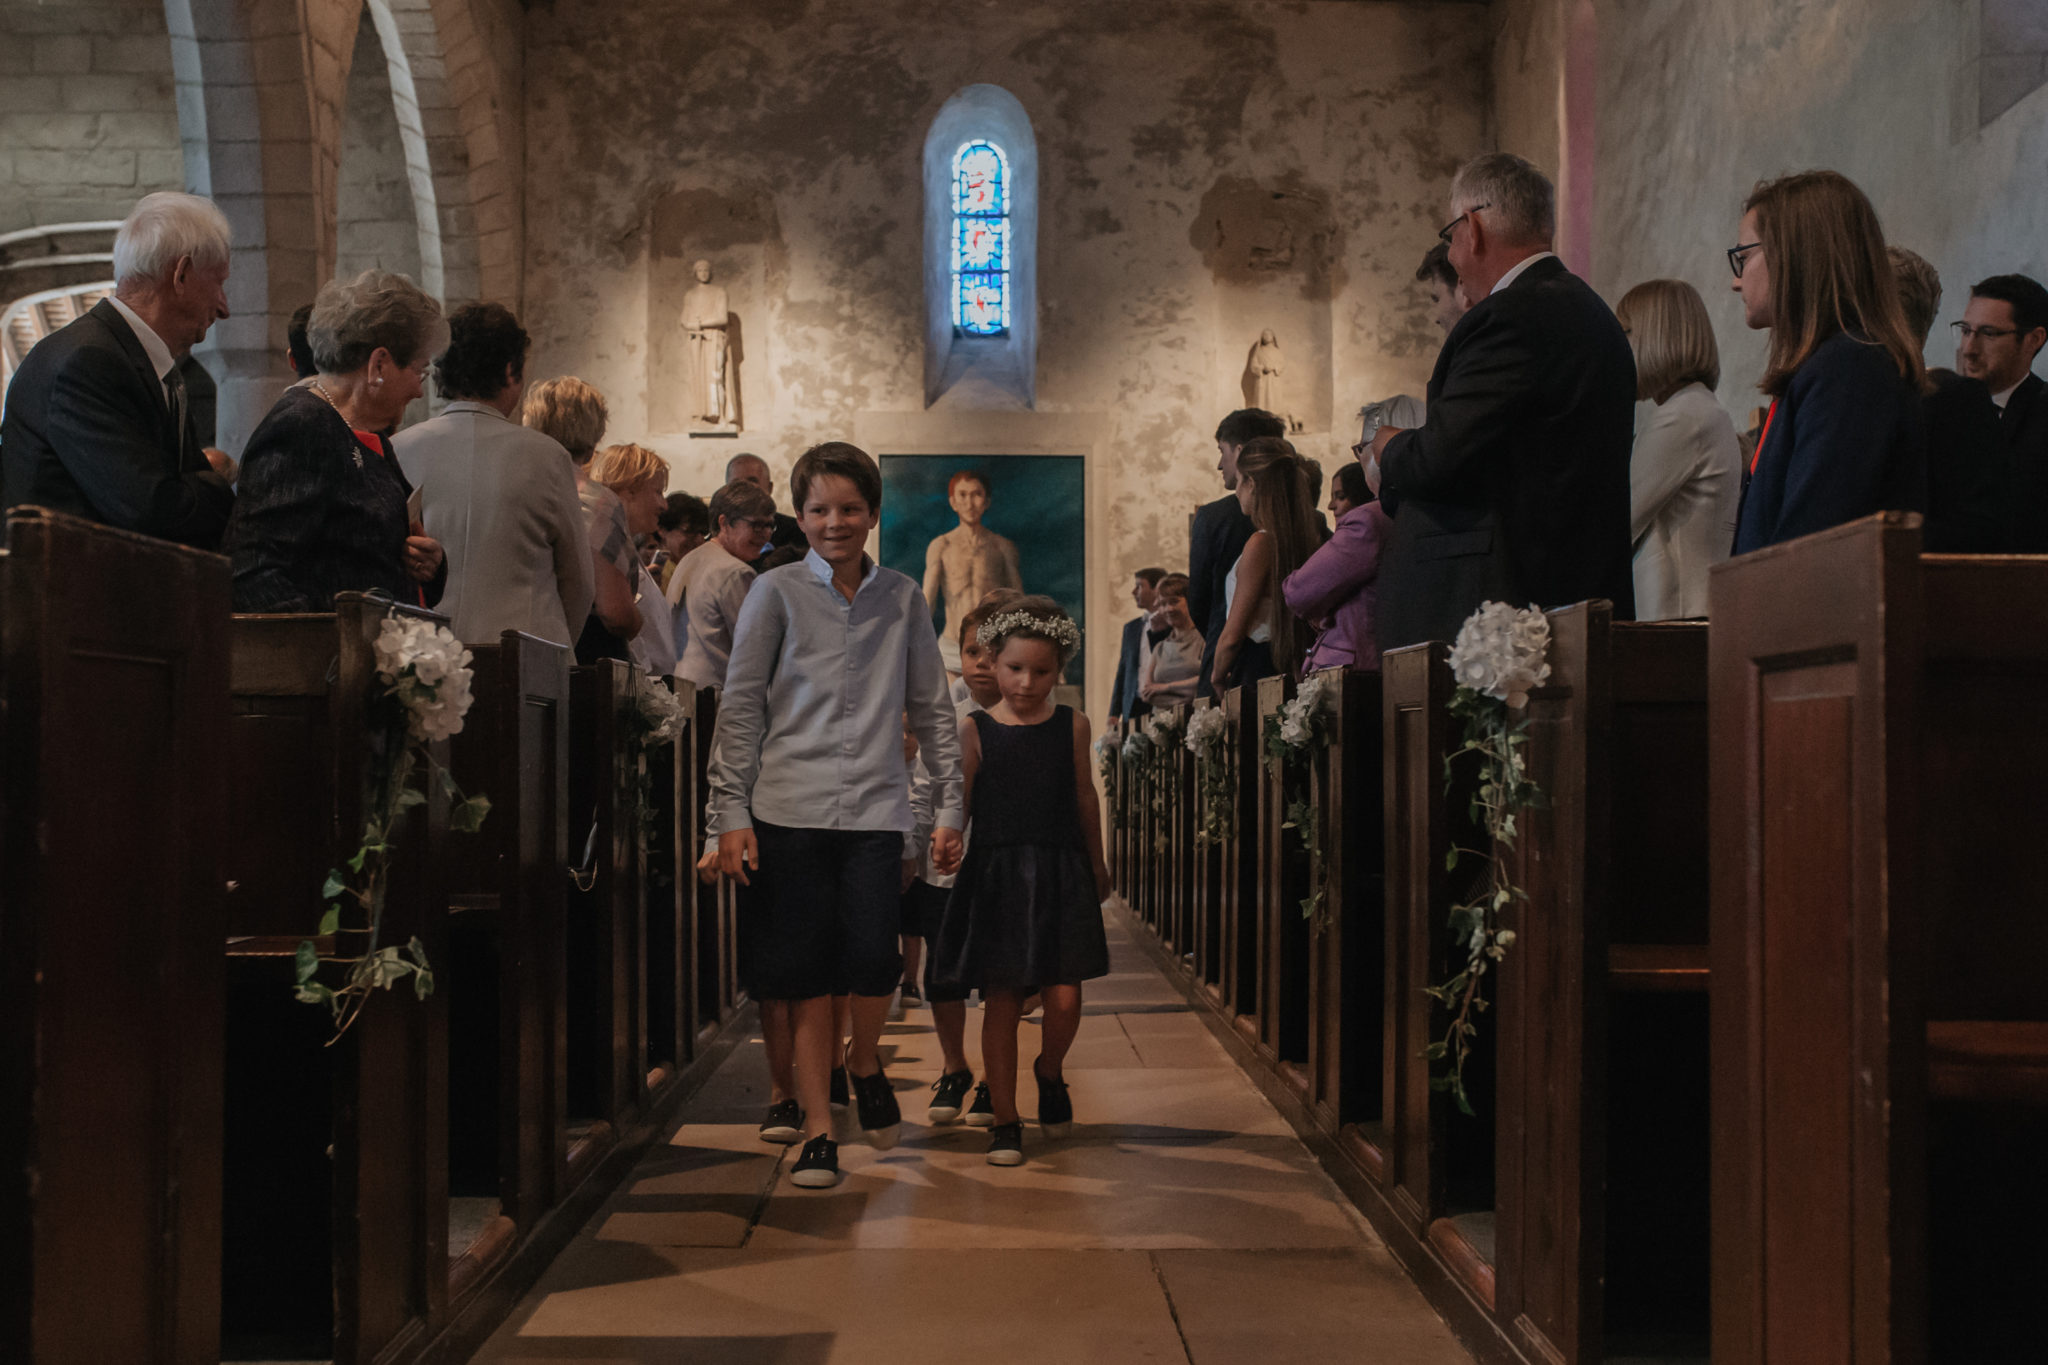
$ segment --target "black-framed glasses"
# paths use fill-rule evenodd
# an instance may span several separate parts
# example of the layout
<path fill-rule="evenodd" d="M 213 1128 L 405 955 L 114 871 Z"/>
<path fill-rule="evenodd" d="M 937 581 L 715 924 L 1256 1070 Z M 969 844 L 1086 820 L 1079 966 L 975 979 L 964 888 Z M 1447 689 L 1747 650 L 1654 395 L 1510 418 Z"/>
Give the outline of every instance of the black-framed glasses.
<path fill-rule="evenodd" d="M 1472 214 L 1491 207 L 1490 202 L 1473 206 L 1459 215 L 1439 231 L 1438 236 L 1440 243 L 1447 247 L 1451 244 L 1455 228 L 1461 223 L 1467 220 Z"/>
<path fill-rule="evenodd" d="M 1959 340 L 1966 341 L 1974 337 L 1992 341 L 2019 335 L 2019 328 L 2000 328 L 1980 326 L 1974 326 L 1964 321 L 1957 321 L 1949 324 Z"/>
<path fill-rule="evenodd" d="M 1763 244 L 1759 242 L 1744 244 L 1739 244 L 1726 249 L 1728 263 L 1735 278 L 1741 279 L 1749 253 L 1761 248 Z"/>

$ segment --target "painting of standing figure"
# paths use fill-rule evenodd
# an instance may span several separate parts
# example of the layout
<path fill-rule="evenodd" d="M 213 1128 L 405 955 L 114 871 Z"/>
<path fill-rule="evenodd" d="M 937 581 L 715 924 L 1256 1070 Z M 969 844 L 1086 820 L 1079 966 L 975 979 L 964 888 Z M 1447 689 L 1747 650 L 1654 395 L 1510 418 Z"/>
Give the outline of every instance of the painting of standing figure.
<path fill-rule="evenodd" d="M 989 591 L 1006 588 L 1053 597 L 1081 625 L 1085 591 L 1085 464 L 1081 456 L 980 456 L 884 455 L 881 459 L 885 489 L 880 533 L 882 563 L 921 582 L 932 613 L 948 673 L 959 672 L 959 622 Z M 1078 683 L 1085 665 L 1078 653 L 1064 680 Z"/>

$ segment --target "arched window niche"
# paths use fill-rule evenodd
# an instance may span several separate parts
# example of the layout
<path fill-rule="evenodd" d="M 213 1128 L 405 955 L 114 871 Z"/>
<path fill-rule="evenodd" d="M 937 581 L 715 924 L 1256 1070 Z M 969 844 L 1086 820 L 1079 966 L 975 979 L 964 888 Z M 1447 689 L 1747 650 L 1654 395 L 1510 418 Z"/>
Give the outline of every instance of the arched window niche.
<path fill-rule="evenodd" d="M 1030 119 L 1020 101 L 998 86 L 977 83 L 954 94 L 934 117 L 924 144 L 924 274 L 927 320 L 925 368 L 926 405 L 982 409 L 1031 408 L 1035 405 L 1037 150 Z"/>

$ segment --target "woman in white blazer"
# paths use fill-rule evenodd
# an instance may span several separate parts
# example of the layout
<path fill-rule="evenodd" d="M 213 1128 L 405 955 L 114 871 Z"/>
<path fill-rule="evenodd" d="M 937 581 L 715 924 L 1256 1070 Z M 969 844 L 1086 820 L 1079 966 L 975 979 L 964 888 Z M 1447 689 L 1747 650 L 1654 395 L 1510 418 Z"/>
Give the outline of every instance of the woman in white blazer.
<path fill-rule="evenodd" d="M 1631 466 L 1633 576 L 1638 620 L 1706 617 L 1709 570 L 1730 556 L 1740 494 L 1741 454 L 1733 424 L 1713 394 L 1719 378 L 1718 353 L 1710 321 L 1698 291 L 1680 280 L 1651 280 L 1627 292 L 1616 311 L 1634 350 L 1638 375 L 1638 398 Z"/>
<path fill-rule="evenodd" d="M 436 369 L 442 393 L 452 400 L 441 414 L 399 433 L 392 441 L 402 468 L 421 498 L 421 521 L 446 549 L 449 579 L 438 609 L 452 617 L 452 629 L 463 642 L 495 644 L 505 630 L 517 630 L 564 645 L 573 645 L 593 604 L 593 570 L 571 457 L 558 441 L 513 419 L 521 404 L 527 335 L 509 311 L 494 303 L 459 308 L 450 319 L 451 344 Z"/>

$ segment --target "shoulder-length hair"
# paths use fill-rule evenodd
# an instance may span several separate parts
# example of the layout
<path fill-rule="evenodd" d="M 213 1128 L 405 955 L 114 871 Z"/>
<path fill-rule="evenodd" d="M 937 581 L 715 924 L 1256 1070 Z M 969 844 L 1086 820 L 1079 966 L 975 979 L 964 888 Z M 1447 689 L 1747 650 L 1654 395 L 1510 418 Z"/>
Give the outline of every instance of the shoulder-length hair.
<path fill-rule="evenodd" d="M 1680 280 L 1658 279 L 1639 284 L 1622 296 L 1615 314 L 1629 337 L 1635 356 L 1638 381 L 1637 397 L 1661 404 L 1686 385 L 1697 382 L 1712 391 L 1718 387 L 1720 363 L 1712 324 L 1703 301 L 1694 286 Z"/>
<path fill-rule="evenodd" d="M 1272 652 L 1276 667 L 1298 679 L 1301 675 L 1310 641 L 1305 625 L 1286 608 L 1283 587 L 1285 578 L 1299 568 L 1320 545 L 1305 463 L 1288 441 L 1279 437 L 1257 437 L 1246 444 L 1238 455 L 1239 480 L 1249 478 L 1252 484 L 1250 516 L 1256 528 L 1272 536 L 1275 550 L 1269 574 Z"/>
<path fill-rule="evenodd" d="M 670 473 L 670 466 L 659 454 L 644 446 L 632 443 L 624 443 L 607 447 L 596 455 L 592 471 L 592 479 L 622 496 L 646 483 L 659 482 L 665 489 Z"/>
<path fill-rule="evenodd" d="M 1910 336 L 1878 217 L 1864 193 L 1849 179 L 1833 171 L 1807 171 L 1759 183 L 1744 204 L 1745 212 L 1754 211 L 1769 274 L 1772 321 L 1767 369 L 1759 388 L 1773 397 L 1782 396 L 1796 370 L 1825 342 L 1847 331 L 1888 352 L 1902 377 L 1918 389 L 1926 385 L 1922 346 Z"/>
<path fill-rule="evenodd" d="M 523 410 L 524 425 L 551 437 L 564 447 L 577 465 L 588 465 L 604 435 L 608 421 L 608 409 L 604 398 L 596 388 L 574 376 L 560 376 L 535 385 L 526 392 Z"/>

